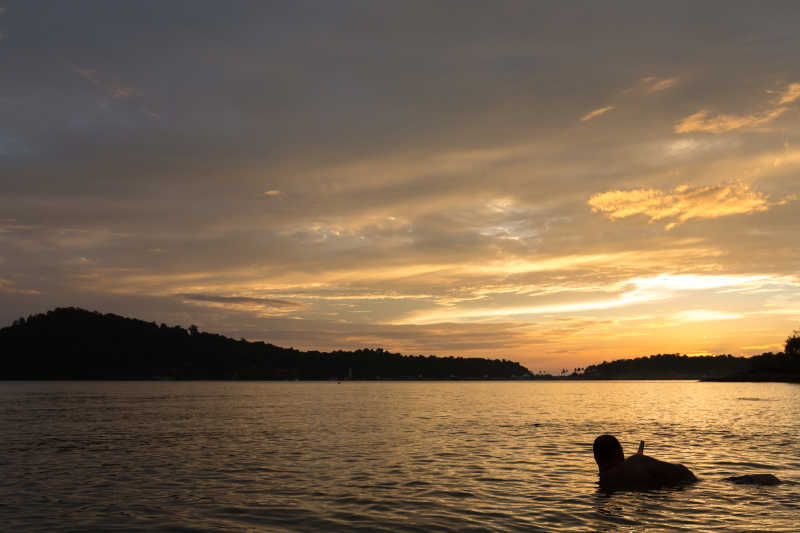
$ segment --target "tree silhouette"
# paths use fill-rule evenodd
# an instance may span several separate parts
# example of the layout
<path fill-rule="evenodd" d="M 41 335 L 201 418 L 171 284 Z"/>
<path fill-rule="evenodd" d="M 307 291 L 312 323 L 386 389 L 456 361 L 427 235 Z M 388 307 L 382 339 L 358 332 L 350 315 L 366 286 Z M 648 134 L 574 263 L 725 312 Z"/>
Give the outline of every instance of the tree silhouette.
<path fill-rule="evenodd" d="M 15 320 L 12 326 L 0 329 L 0 379 L 320 379 L 340 378 L 351 375 L 355 379 L 374 379 L 378 376 L 391 379 L 415 379 L 419 376 L 437 379 L 459 378 L 464 379 L 505 379 L 529 375 L 529 370 L 515 362 L 497 359 L 403 355 L 381 349 L 325 352 L 311 351 L 305 352 L 261 342 L 250 342 L 199 331 L 194 324 L 187 329 L 113 315 L 72 308 L 60 308 L 49 312 Z"/>
<path fill-rule="evenodd" d="M 800 356 L 800 330 L 794 330 L 792 335 L 787 338 L 786 340 L 784 352 L 787 355 L 796 356 Z"/>

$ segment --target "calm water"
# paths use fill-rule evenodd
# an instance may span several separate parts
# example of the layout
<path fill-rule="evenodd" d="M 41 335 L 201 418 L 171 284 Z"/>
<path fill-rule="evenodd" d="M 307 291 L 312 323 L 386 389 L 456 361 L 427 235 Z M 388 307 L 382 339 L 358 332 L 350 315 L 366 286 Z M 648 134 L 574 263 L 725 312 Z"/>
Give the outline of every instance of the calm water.
<path fill-rule="evenodd" d="M 445 531 L 799 531 L 800 523 L 800 385 L 673 382 L 323 382 L 319 383 L 165 382 L 103 382 L 7 383 L 0 383 L 0 522 L 3 530 L 66 530 Z M 606 495 L 599 491 L 591 445 L 596 436 L 606 431 L 618 436 L 627 454 L 635 452 L 639 439 L 645 440 L 647 454 L 688 465 L 702 481 L 684 489 Z M 727 475 L 769 471 L 790 483 L 773 487 L 738 486 L 720 480 Z"/>

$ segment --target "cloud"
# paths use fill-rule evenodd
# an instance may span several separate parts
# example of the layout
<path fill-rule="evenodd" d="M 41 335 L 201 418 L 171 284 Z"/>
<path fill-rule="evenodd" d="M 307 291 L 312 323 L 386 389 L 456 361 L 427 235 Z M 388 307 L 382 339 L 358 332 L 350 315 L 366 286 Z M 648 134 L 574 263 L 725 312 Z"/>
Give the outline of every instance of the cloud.
<path fill-rule="evenodd" d="M 673 316 L 674 318 L 680 322 L 702 322 L 714 320 L 725 320 L 738 319 L 744 316 L 741 314 L 733 313 L 702 309 L 695 309 L 682 311 Z"/>
<path fill-rule="evenodd" d="M 431 324 L 451 322 L 485 321 L 495 319 L 508 319 L 512 317 L 518 317 L 535 315 L 568 314 L 607 310 L 637 303 L 644 303 L 651 298 L 633 293 L 627 293 L 617 298 L 603 300 L 579 302 L 575 303 L 537 306 L 488 307 L 473 309 L 466 309 L 455 307 L 415 312 L 393 323 L 396 324 Z"/>
<path fill-rule="evenodd" d="M 180 298 L 185 302 L 224 308 L 251 311 L 256 311 L 262 316 L 267 316 L 280 315 L 305 308 L 304 304 L 285 300 L 255 297 L 231 296 L 225 296 L 197 293 L 189 293 L 185 294 L 177 294 L 176 297 Z"/>
<path fill-rule="evenodd" d="M 782 105 L 792 103 L 799 99 L 800 99 L 800 83 L 790 83 L 786 88 L 780 95 L 776 105 Z"/>
<path fill-rule="evenodd" d="M 140 95 L 140 92 L 134 87 L 121 84 L 118 80 L 113 80 L 109 82 L 105 82 L 99 78 L 96 69 L 84 68 L 72 65 L 72 70 L 78 74 L 94 86 L 101 89 L 114 100 L 126 100 Z"/>
<path fill-rule="evenodd" d="M 141 96 L 141 92 L 136 88 L 132 86 L 123 84 L 117 79 L 113 79 L 109 81 L 104 81 L 95 69 L 80 67 L 73 64 L 71 66 L 72 70 L 86 80 L 93 86 L 101 90 L 107 96 L 116 101 L 126 101 L 134 99 Z M 157 114 L 148 109 L 143 107 L 142 112 L 149 117 L 156 119 L 160 118 Z"/>
<path fill-rule="evenodd" d="M 744 350 L 750 350 L 765 351 L 774 349 L 780 351 L 785 345 L 781 343 L 773 343 L 771 344 L 752 345 L 744 346 L 739 347 Z"/>
<path fill-rule="evenodd" d="M 787 65 L 797 38 L 787 17 L 752 6 L 703 31 L 705 40 L 728 44 L 697 54 L 698 27 L 668 5 L 647 7 L 658 16 L 597 6 L 584 27 L 554 7 L 560 26 L 531 3 L 510 9 L 485 24 L 493 9 L 465 10 L 459 24 L 448 24 L 452 10 L 392 7 L 370 10 L 324 5 L 312 12 L 260 3 L 219 16 L 219 11 L 200 3 L 187 26 L 183 9 L 164 4 L 157 17 L 141 17 L 141 7 L 95 3 L 90 10 L 55 2 L 47 15 L 71 31 L 48 31 L 34 5 L 11 4 L 0 26 L 15 34 L 0 47 L 22 38 L 9 60 L 14 72 L 1 94 L 0 157 L 13 175 L 0 186 L 0 216 L 19 219 L 0 228 L 0 277 L 45 294 L 39 298 L 1 293 L 0 317 L 31 311 L 64 302 L 105 310 L 112 299 L 119 313 L 157 319 L 171 312 L 210 331 L 260 333 L 271 320 L 281 340 L 296 346 L 313 334 L 318 347 L 336 347 L 347 338 L 370 335 L 428 351 L 447 330 L 450 349 L 467 350 L 469 345 L 502 346 L 503 356 L 541 353 L 520 330 L 515 337 L 497 325 L 503 316 L 490 310 L 532 307 L 603 318 L 641 311 L 644 304 L 582 311 L 578 304 L 613 305 L 624 292 L 617 282 L 663 273 L 797 273 L 798 247 L 790 246 L 800 210 L 774 207 L 759 215 L 688 221 L 694 243 L 685 242 L 683 231 L 663 231 L 686 210 L 647 226 L 648 211 L 614 224 L 585 204 L 594 193 L 635 188 L 654 189 L 669 197 L 677 184 L 716 185 L 739 179 L 778 201 L 797 190 L 800 151 L 790 146 L 798 106 Z M 570 344 L 553 337 L 553 349 L 596 357 L 647 350 L 685 350 L 709 331 L 655 331 L 618 326 Z M 676 122 L 702 109 L 734 115 L 765 114 L 778 106 L 790 109 L 756 140 L 739 134 L 673 133 Z M 778 286 L 774 292 L 732 293 L 702 300 L 676 299 L 667 310 L 659 302 L 646 309 L 655 321 L 667 321 L 684 309 L 715 309 L 746 313 L 769 300 L 780 311 L 793 304 L 797 291 Z M 460 328 L 380 328 L 414 312 L 452 308 L 455 313 L 489 308 L 486 341 L 468 337 L 480 316 Z M 737 321 L 719 320 L 697 329 L 732 328 L 726 340 L 733 346 L 773 343 L 766 335 L 745 339 Z M 764 315 L 758 331 L 792 331 L 787 316 Z M 758 45 L 740 54 L 740 43 L 724 37 L 745 28 Z M 714 64 L 699 87 L 687 77 L 710 59 Z M 627 345 L 610 337 L 633 332 L 643 336 Z M 380 35 L 367 31 L 383 19 L 392 21 Z M 211 34 L 222 46 L 203 54 Z M 320 23 L 331 28 L 321 45 Z M 275 301 L 300 302 L 304 308 L 281 305 Z M 271 46 L 277 31 L 285 46 Z"/>
<path fill-rule="evenodd" d="M 562 301 L 573 303 L 591 293 L 598 293 L 604 299 L 620 290 L 615 284 L 627 275 L 660 272 L 668 265 L 678 270 L 686 258 L 702 257 L 709 262 L 719 255 L 717 250 L 706 248 L 681 246 L 673 249 L 660 248 L 651 252 L 633 251 L 618 253 L 499 259 L 474 258 L 456 263 L 447 263 L 444 256 L 439 263 L 414 264 L 415 257 L 395 260 L 390 264 L 365 260 L 358 264 L 329 264 L 323 269 L 306 270 L 296 267 L 282 272 L 260 268 L 231 271 L 216 269 L 205 272 L 162 274 L 147 274 L 141 271 L 112 271 L 100 265 L 84 270 L 81 286 L 87 291 L 143 295 L 243 295 L 309 303 L 302 316 L 307 319 L 324 312 L 335 311 L 343 318 L 362 319 L 353 312 L 364 310 L 374 312 L 373 319 L 387 322 L 412 309 L 422 309 L 443 304 L 462 306 L 466 302 L 500 303 L 530 306 L 533 297 L 539 298 L 536 305 L 555 305 Z M 216 307 L 235 305 L 261 313 L 258 300 L 220 300 Z M 629 265 L 624 272 L 620 272 L 620 265 Z M 572 295 L 564 301 L 562 295 Z"/>
<path fill-rule="evenodd" d="M 783 91 L 779 91 L 777 100 L 768 108 L 764 111 L 756 113 L 742 115 L 728 114 L 713 114 L 707 109 L 703 109 L 679 121 L 674 127 L 674 133 L 706 132 L 716 134 L 742 129 L 761 127 L 776 119 L 788 111 L 787 104 L 791 104 L 800 98 L 800 83 L 790 83 Z"/>
<path fill-rule="evenodd" d="M 685 118 L 675 125 L 674 129 L 675 133 L 705 132 L 717 134 L 744 128 L 752 128 L 762 126 L 777 118 L 789 109 L 785 107 L 779 107 L 760 114 L 742 115 L 734 115 L 726 114 L 712 115 L 710 111 L 704 109 Z"/>
<path fill-rule="evenodd" d="M 36 295 L 40 294 L 40 291 L 33 289 L 21 289 L 16 287 L 14 283 L 8 280 L 0 278 L 0 293 L 14 294 L 29 295 Z"/>
<path fill-rule="evenodd" d="M 115 100 L 124 100 L 132 97 L 137 95 L 138 91 L 134 87 L 128 86 L 124 86 L 115 82 L 110 88 L 111 97 Z"/>
<path fill-rule="evenodd" d="M 87 68 L 82 68 L 72 64 L 72 70 L 88 81 L 95 86 L 99 86 L 100 82 L 96 75 L 96 70 Z"/>
<path fill-rule="evenodd" d="M 778 203 L 771 203 L 767 195 L 753 189 L 748 185 L 740 183 L 713 186 L 697 187 L 682 185 L 667 192 L 656 189 L 614 190 L 593 195 L 588 202 L 594 212 L 603 213 L 611 219 L 619 219 L 637 215 L 649 216 L 651 223 L 663 219 L 676 219 L 665 226 L 668 230 L 693 218 L 711 218 L 765 211 L 774 205 L 782 205 L 793 198 L 788 197 Z"/>
<path fill-rule="evenodd" d="M 764 275 L 736 276 L 725 275 L 661 274 L 656 276 L 627 279 L 600 290 L 593 291 L 598 298 L 573 302 L 541 305 L 485 306 L 473 308 L 443 307 L 412 312 L 393 323 L 398 324 L 434 324 L 439 323 L 485 321 L 495 319 L 507 320 L 513 317 L 528 317 L 538 315 L 589 313 L 596 311 L 605 311 L 634 305 L 661 302 L 675 298 L 680 295 L 693 292 L 714 291 L 744 292 L 773 283 L 781 283 L 785 287 L 794 285 L 791 278 Z M 741 318 L 742 315 L 700 309 L 679 312 L 673 317 L 683 322 L 705 321 Z M 614 293 L 612 297 L 608 297 L 609 292 Z"/>
<path fill-rule="evenodd" d="M 226 304 L 251 304 L 263 307 L 276 308 L 300 308 L 304 306 L 299 303 L 276 299 L 252 297 L 228 296 L 223 296 L 203 294 L 178 294 L 177 296 L 186 300 Z"/>
<path fill-rule="evenodd" d="M 614 109 L 614 106 L 607 106 L 600 108 L 596 109 L 586 114 L 579 119 L 582 121 L 587 121 L 591 120 L 608 112 Z"/>
<path fill-rule="evenodd" d="M 476 356 L 497 356 L 491 353 L 497 349 L 505 352 L 527 345 L 540 345 L 592 326 L 598 322 L 589 320 L 563 321 L 553 328 L 551 322 L 541 326 L 533 324 L 505 323 L 482 324 L 478 323 L 462 324 L 455 323 L 428 325 L 404 325 L 361 323 L 325 320 L 289 320 L 286 316 L 267 320 L 267 324 L 239 333 L 250 340 L 262 340 L 281 345 L 313 349 L 329 350 L 333 347 L 344 349 L 380 346 L 389 350 L 409 354 L 419 353 L 445 355 L 455 353 Z"/>
<path fill-rule="evenodd" d="M 652 76 L 641 79 L 646 86 L 647 93 L 659 92 L 670 88 L 674 86 L 678 83 L 679 79 L 678 77 L 665 78 L 661 79 Z"/>

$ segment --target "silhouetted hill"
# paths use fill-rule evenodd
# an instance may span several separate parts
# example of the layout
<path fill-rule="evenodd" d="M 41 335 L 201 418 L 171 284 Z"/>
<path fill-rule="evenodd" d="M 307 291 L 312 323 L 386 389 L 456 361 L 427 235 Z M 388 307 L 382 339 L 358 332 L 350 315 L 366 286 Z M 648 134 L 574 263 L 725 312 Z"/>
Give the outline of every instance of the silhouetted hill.
<path fill-rule="evenodd" d="M 410 356 L 369 349 L 325 353 L 284 348 L 265 343 L 231 339 L 217 334 L 200 332 L 193 326 L 188 329 L 75 308 L 59 308 L 49 312 L 18 319 L 9 327 L 0 329 L 0 379 L 318 379 L 350 377 L 357 379 L 421 377 L 428 378 L 478 378 L 505 379 L 529 374 L 528 369 L 513 361 L 478 358 Z"/>
<path fill-rule="evenodd" d="M 766 353 L 757 356 L 749 357 L 737 357 L 730 355 L 704 356 L 690 356 L 675 354 L 661 354 L 631 359 L 623 359 L 587 366 L 581 374 L 574 374 L 570 377 L 582 379 L 698 379 L 720 381 L 775 381 L 800 382 L 800 354 Z"/>

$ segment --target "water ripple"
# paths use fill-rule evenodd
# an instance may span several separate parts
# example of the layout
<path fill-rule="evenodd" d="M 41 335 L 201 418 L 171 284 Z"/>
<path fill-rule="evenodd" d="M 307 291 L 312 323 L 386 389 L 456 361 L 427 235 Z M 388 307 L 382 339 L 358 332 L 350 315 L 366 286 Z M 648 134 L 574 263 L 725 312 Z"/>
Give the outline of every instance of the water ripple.
<path fill-rule="evenodd" d="M 674 382 L 518 383 L 199 383 L 0 383 L 0 520 L 8 531 L 139 531 L 753 531 L 796 531 L 800 497 L 800 389 L 797 385 Z M 702 480 L 693 486 L 635 493 L 600 492 L 590 444 L 597 435 L 608 432 L 618 435 L 628 454 L 644 439 L 647 453 L 666 460 L 686 463 Z M 739 486 L 722 480 L 726 476 L 769 471 L 787 482 L 773 487 Z"/>

